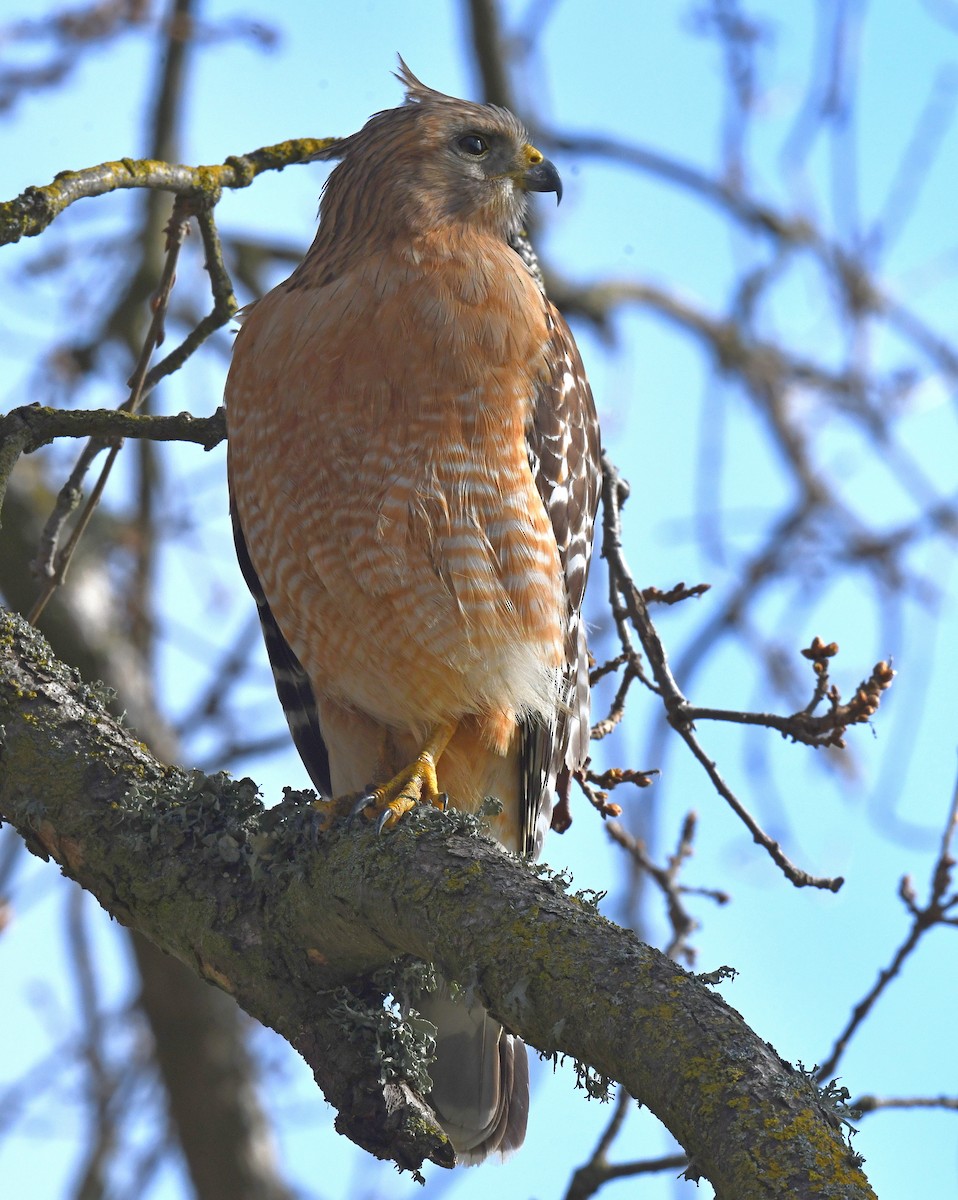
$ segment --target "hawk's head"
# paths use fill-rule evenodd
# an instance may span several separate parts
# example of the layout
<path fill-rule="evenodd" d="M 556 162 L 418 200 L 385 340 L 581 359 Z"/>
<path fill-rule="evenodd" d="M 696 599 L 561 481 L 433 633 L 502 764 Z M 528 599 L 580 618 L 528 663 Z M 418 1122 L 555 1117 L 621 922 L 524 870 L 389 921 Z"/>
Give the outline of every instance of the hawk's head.
<path fill-rule="evenodd" d="M 520 122 L 508 111 L 497 106 L 474 104 L 436 92 L 421 83 L 400 58 L 399 78 L 406 88 L 406 100 L 402 106 L 375 114 L 360 131 L 336 145 L 342 160 L 332 173 L 324 190 L 321 215 L 345 236 L 413 234 L 459 223 L 507 238 L 522 226 L 528 191 L 555 192 L 561 199 L 562 187 L 556 167 L 533 146 Z"/>

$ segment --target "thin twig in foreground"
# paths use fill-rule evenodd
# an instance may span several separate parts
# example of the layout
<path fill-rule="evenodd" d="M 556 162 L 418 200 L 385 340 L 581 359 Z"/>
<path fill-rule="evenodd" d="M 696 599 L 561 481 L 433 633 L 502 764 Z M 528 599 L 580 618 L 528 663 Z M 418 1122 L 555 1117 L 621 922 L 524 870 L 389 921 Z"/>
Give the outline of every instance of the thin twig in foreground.
<path fill-rule="evenodd" d="M 838 892 L 844 882 L 843 878 L 815 877 L 791 862 L 778 842 L 766 833 L 728 785 L 697 739 L 689 714 L 692 710 L 672 674 L 664 647 L 651 620 L 645 600 L 625 560 L 622 545 L 620 510 L 628 491 L 621 483 L 618 472 L 607 456 L 603 456 L 603 532 L 602 555 L 607 561 L 610 577 L 610 592 L 615 594 L 613 613 L 625 654 L 633 656 L 635 652 L 631 639 L 631 629 L 637 632 L 654 677 L 655 687 L 665 706 L 667 718 L 705 770 L 714 787 L 749 830 L 755 842 L 763 847 L 789 880 L 796 886 L 810 886 Z"/>
<path fill-rule="evenodd" d="M 60 492 L 54 511 L 45 525 L 42 544 L 44 549 L 36 564 L 37 572 L 46 576 L 46 582 L 27 619 L 33 624 L 38 620 L 52 595 L 64 581 L 76 548 L 94 513 L 123 443 L 114 443 L 83 511 L 62 551 L 57 551 L 60 534 L 69 515 L 75 507 L 85 469 L 104 446 L 92 440 L 81 456 L 67 484 Z M 135 412 L 142 401 L 144 382 L 153 351 L 163 340 L 165 319 L 180 251 L 187 235 L 194 204 L 192 197 L 176 197 L 167 230 L 167 255 L 153 304 L 153 314 L 136 366 L 129 382 L 130 394 L 121 406 L 122 411 Z"/>
<path fill-rule="evenodd" d="M 900 972 L 904 963 L 927 931 L 938 925 L 958 927 L 958 915 L 950 915 L 958 906 L 958 891 L 950 891 L 955 860 L 952 854 L 952 844 L 958 824 L 958 785 L 956 785 L 942 837 L 939 854 L 932 870 L 930 892 L 927 904 L 922 908 L 917 905 L 911 880 L 907 875 L 902 878 L 899 887 L 899 896 L 913 918 L 912 927 L 893 957 L 888 967 L 882 969 L 874 985 L 853 1010 L 850 1019 L 838 1037 L 827 1059 L 818 1069 L 816 1077 L 820 1082 L 833 1076 L 850 1041 L 885 989 Z"/>

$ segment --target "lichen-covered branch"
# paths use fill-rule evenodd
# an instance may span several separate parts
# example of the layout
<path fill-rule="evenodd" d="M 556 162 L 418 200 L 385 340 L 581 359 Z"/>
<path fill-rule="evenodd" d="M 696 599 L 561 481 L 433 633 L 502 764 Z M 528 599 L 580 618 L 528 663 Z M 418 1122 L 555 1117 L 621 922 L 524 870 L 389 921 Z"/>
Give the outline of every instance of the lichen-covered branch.
<path fill-rule="evenodd" d="M 229 156 L 224 163 L 194 167 L 149 159 L 124 158 L 80 170 L 59 172 L 49 185 L 29 187 L 15 199 L 0 203 L 0 245 L 17 242 L 24 237 L 37 236 L 62 212 L 77 200 L 106 194 L 118 190 L 145 188 L 168 191 L 175 194 L 203 196 L 215 202 L 222 190 L 249 186 L 258 175 L 268 170 L 281 170 L 287 166 L 310 161 L 333 153 L 338 139 L 332 138 L 290 140 L 241 155 Z"/>
<path fill-rule="evenodd" d="M 383 1045 L 390 1032 L 369 973 L 402 955 L 434 961 L 445 976 L 471 987 L 507 1025 L 543 1052 L 571 1055 L 594 1077 L 616 1078 L 664 1121 L 690 1154 L 689 1176 L 709 1178 L 718 1197 L 872 1197 L 859 1161 L 843 1141 L 841 1122 L 804 1074 L 783 1062 L 711 988 L 477 834 L 463 818 L 429 810 L 380 838 L 369 829 L 339 827 L 320 836 L 310 805 L 294 797 L 265 812 L 252 784 L 166 768 L 108 714 L 96 692 L 55 661 L 41 636 L 7 613 L 0 622 L 0 811 L 39 855 L 52 858 L 111 913 L 235 997 L 246 1010 L 281 1033 L 303 1054 L 338 1115 L 336 1127 L 373 1153 L 415 1170 L 425 1159 L 450 1164 L 449 1148 L 413 1085 L 419 1064 Z"/>

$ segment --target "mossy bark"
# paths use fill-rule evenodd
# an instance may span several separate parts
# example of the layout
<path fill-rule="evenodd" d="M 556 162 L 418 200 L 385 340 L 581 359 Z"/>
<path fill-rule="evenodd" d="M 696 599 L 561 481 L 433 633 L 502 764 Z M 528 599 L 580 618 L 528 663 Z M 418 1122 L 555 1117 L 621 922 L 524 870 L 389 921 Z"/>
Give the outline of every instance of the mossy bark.
<path fill-rule="evenodd" d="M 507 854 L 457 816 L 427 811 L 380 838 L 367 828 L 336 826 L 324 833 L 317 811 L 299 797 L 264 811 L 252 784 L 166 768 L 109 715 L 96 691 L 54 660 L 44 640 L 17 618 L 0 619 L 0 812 L 40 855 L 52 858 L 112 914 L 236 998 L 246 1010 L 281 1033 L 305 1056 L 329 1101 L 338 1109 L 337 1128 L 373 1153 L 414 1170 L 425 1160 L 451 1164 L 450 1147 L 411 1082 L 417 1065 L 383 1053 L 383 1033 L 370 1018 L 379 1000 L 368 975 L 403 955 L 434 962 L 445 977 L 473 989 L 502 1021 L 541 1052 L 567 1054 L 599 1076 L 619 1080 L 666 1124 L 690 1155 L 689 1175 L 710 1179 L 720 1200 L 766 1197 L 874 1197 L 858 1161 L 843 1140 L 841 1119 L 804 1075 L 782 1061 L 709 986 Z"/>
<path fill-rule="evenodd" d="M 193 167 L 151 159 L 124 159 L 106 162 L 76 171 L 61 171 L 48 185 L 28 187 L 19 197 L 0 203 L 0 245 L 17 242 L 24 237 L 37 236 L 70 205 L 80 199 L 106 194 L 113 191 L 142 188 L 192 195 L 214 203 L 223 190 L 248 186 L 265 170 L 278 170 L 319 157 L 335 156 L 336 138 L 317 139 L 294 139 L 231 157 L 221 164 Z"/>

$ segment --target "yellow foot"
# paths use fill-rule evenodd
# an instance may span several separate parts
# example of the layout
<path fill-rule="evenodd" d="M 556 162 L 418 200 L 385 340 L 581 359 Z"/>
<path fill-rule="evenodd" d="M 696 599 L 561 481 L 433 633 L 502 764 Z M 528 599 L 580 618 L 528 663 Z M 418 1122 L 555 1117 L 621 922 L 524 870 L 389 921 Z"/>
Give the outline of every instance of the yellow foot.
<path fill-rule="evenodd" d="M 325 834 L 341 819 L 350 815 L 350 806 L 344 808 L 341 802 L 331 799 L 321 798 L 312 802 L 311 806 L 317 815 L 315 819 L 315 834 Z"/>
<path fill-rule="evenodd" d="M 394 827 L 401 818 L 418 804 L 427 803 L 444 811 L 448 802 L 446 794 L 439 791 L 436 769 L 436 764 L 455 731 L 456 725 L 452 722 L 443 722 L 433 730 L 416 759 L 386 783 L 362 797 L 353 807 L 351 815 L 366 814 L 371 818 L 377 816 L 377 832 Z"/>

